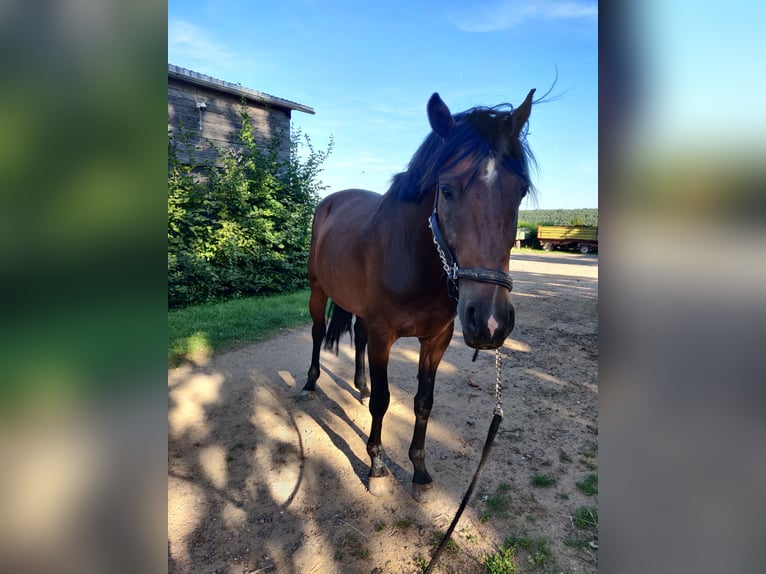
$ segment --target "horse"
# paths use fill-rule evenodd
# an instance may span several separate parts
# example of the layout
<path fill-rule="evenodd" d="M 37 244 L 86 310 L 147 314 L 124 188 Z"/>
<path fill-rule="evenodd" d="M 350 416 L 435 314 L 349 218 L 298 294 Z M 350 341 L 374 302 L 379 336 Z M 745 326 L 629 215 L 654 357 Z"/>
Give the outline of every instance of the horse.
<path fill-rule="evenodd" d="M 310 396 L 320 375 L 320 352 L 322 343 L 337 354 L 339 337 L 352 331 L 355 350 L 354 386 L 359 390 L 361 404 L 368 404 L 372 419 L 367 445 L 370 464 L 367 489 L 378 497 L 392 491 L 382 453 L 382 423 L 390 402 L 387 368 L 391 347 L 400 337 L 417 337 L 420 344 L 416 394 L 414 398 L 415 424 L 408 455 L 413 465 L 412 494 L 417 502 L 428 502 L 433 480 L 425 465 L 425 436 L 432 406 L 436 371 L 453 335 L 455 316 L 459 315 L 465 343 L 476 350 L 500 348 L 515 325 L 515 311 L 510 299 L 512 284 L 509 272 L 510 252 L 515 240 L 519 207 L 523 198 L 533 190 L 528 167 L 534 161 L 526 139 L 534 88 L 520 106 L 475 107 L 453 116 L 437 92 L 427 102 L 427 115 L 431 131 L 412 157 L 405 172 L 394 175 L 389 190 L 383 195 L 357 188 L 332 193 L 319 202 L 313 218 L 308 267 L 313 347 L 304 393 Z M 365 347 L 369 366 L 369 386 L 365 369 Z"/>

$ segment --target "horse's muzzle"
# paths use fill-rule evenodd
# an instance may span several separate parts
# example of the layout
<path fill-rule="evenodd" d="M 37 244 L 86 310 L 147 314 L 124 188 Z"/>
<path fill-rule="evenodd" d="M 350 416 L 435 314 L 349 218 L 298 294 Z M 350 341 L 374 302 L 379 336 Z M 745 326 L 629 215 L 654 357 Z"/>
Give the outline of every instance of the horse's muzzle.
<path fill-rule="evenodd" d="M 503 290 L 502 296 L 493 298 L 489 300 L 469 297 L 464 297 L 462 291 L 458 309 L 465 343 L 472 348 L 481 349 L 495 349 L 503 345 L 504 341 L 513 329 L 515 322 L 515 311 L 508 294 Z"/>

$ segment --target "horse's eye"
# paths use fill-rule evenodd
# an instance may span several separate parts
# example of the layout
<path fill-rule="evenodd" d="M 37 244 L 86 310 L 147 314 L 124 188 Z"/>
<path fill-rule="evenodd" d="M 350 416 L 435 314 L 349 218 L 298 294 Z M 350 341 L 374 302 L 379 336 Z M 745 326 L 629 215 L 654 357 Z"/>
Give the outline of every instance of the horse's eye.
<path fill-rule="evenodd" d="M 439 190 L 442 196 L 446 199 L 452 199 L 453 197 L 453 191 L 452 187 L 448 184 L 443 183 L 439 185 Z"/>

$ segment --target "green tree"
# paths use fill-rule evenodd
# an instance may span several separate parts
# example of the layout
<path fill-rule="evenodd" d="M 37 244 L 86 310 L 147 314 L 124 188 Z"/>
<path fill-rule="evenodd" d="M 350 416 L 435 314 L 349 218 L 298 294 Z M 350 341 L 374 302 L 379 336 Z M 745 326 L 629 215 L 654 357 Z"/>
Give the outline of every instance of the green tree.
<path fill-rule="evenodd" d="M 581 214 L 577 213 L 573 215 L 570 221 L 569 225 L 574 226 L 583 226 L 585 225 L 585 221 Z"/>
<path fill-rule="evenodd" d="M 169 139 L 168 166 L 168 304 L 173 307 L 243 296 L 290 292 L 307 287 L 306 264 L 310 242 L 311 219 L 321 191 L 325 188 L 318 178 L 323 163 L 331 152 L 334 143 L 331 137 L 326 149 L 317 152 L 307 135 L 296 128 L 289 137 L 289 155 L 280 147 L 285 135 L 276 129 L 267 147 L 258 144 L 250 118 L 244 109 L 241 113 L 243 126 L 237 137 L 237 146 L 218 150 L 219 165 L 210 167 L 195 166 L 189 132 L 182 130 L 177 139 Z M 178 158 L 181 153 L 189 154 L 189 164 L 182 163 Z M 302 158 L 300 153 L 305 146 L 307 151 Z"/>

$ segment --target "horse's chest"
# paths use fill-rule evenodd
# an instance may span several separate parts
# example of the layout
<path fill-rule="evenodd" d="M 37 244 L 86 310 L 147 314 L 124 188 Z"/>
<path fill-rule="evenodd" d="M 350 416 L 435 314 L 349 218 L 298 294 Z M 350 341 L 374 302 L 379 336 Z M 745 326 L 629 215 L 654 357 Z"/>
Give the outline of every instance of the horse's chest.
<path fill-rule="evenodd" d="M 397 328 L 396 334 L 397 338 L 406 337 L 413 337 L 418 336 L 416 326 L 411 324 L 401 326 L 398 330 Z"/>
<path fill-rule="evenodd" d="M 401 316 L 395 329 L 397 337 L 426 337 L 433 336 L 442 332 L 448 324 L 454 320 L 455 314 L 454 310 L 443 307 L 438 308 L 430 307 L 422 307 L 416 310 L 414 309 L 407 313 Z"/>

